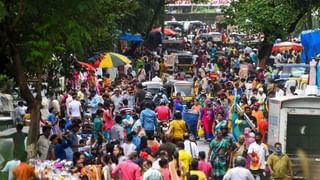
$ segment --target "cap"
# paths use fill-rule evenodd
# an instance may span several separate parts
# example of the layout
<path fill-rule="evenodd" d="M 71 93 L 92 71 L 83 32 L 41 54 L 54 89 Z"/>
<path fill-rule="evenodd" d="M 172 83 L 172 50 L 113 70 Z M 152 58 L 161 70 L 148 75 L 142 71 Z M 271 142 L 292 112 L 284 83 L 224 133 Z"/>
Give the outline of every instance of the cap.
<path fill-rule="evenodd" d="M 140 157 L 144 159 L 147 159 L 149 155 L 146 151 L 141 151 L 140 153 Z"/>
<path fill-rule="evenodd" d="M 264 91 L 263 88 L 259 88 L 258 91 L 263 92 Z"/>

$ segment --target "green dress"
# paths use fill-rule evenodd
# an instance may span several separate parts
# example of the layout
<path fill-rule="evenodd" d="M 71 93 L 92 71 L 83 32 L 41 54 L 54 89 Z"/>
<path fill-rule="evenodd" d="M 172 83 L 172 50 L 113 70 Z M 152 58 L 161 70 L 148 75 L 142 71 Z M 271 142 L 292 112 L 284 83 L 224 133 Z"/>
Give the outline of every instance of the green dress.
<path fill-rule="evenodd" d="M 15 133 L 10 136 L 13 138 L 14 148 L 14 157 L 18 158 L 22 155 L 23 155 L 26 150 L 25 145 L 25 139 L 27 136 L 27 134 L 22 132 L 20 133 Z"/>
<path fill-rule="evenodd" d="M 222 176 L 226 173 L 227 169 L 227 158 L 226 154 L 219 154 L 219 152 L 221 149 L 225 149 L 226 152 L 229 146 L 229 142 L 227 140 L 223 139 L 219 140 L 215 139 L 213 139 L 210 144 L 210 147 L 213 151 L 210 158 L 212 166 L 213 166 L 215 176 Z"/>
<path fill-rule="evenodd" d="M 102 119 L 101 117 L 97 117 L 94 119 L 93 130 L 93 135 L 94 139 L 98 139 L 101 133 L 102 133 L 102 129 L 103 125 Z"/>

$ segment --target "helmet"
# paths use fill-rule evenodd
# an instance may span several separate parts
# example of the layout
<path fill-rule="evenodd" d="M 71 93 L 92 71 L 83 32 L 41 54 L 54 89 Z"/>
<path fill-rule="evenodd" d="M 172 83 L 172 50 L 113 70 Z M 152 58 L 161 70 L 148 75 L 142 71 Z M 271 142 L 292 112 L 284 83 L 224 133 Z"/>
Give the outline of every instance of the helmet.
<path fill-rule="evenodd" d="M 147 98 L 151 99 L 152 98 L 152 94 L 149 92 L 147 92 L 145 96 L 145 98 Z"/>

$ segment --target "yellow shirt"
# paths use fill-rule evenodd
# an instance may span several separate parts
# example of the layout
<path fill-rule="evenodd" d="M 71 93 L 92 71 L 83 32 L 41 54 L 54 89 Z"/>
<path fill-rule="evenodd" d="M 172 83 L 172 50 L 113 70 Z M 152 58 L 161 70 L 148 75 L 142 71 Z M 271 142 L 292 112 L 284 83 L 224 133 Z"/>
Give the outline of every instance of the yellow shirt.
<path fill-rule="evenodd" d="M 191 170 L 190 173 L 190 175 L 194 175 L 198 176 L 198 180 L 207 180 L 207 178 L 205 174 L 203 174 L 205 173 L 199 170 Z"/>
<path fill-rule="evenodd" d="M 183 162 L 185 165 L 186 172 L 189 172 L 189 166 L 191 165 L 192 159 L 192 155 L 190 154 L 191 153 L 185 150 L 179 150 L 179 161 Z"/>
<path fill-rule="evenodd" d="M 184 133 L 188 130 L 187 129 L 185 121 L 181 120 L 174 120 L 170 122 L 170 126 L 172 127 L 173 134 L 172 132 L 172 138 L 175 140 L 183 140 Z"/>
<path fill-rule="evenodd" d="M 270 155 L 267 160 L 267 163 L 272 170 L 274 171 L 273 178 L 282 179 L 288 179 L 289 168 L 290 170 L 291 168 L 291 162 L 289 158 L 286 154 L 280 156 L 274 153 Z"/>

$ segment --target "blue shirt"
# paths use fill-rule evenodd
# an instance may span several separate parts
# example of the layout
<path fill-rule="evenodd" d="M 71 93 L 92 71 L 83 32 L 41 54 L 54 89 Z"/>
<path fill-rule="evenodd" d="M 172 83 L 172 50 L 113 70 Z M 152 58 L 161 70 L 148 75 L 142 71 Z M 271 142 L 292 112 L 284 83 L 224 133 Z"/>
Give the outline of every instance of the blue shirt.
<path fill-rule="evenodd" d="M 48 120 L 49 122 L 54 123 L 56 120 L 56 115 L 54 113 L 50 113 L 48 116 Z"/>
<path fill-rule="evenodd" d="M 137 135 L 133 136 L 133 138 L 132 143 L 137 147 L 140 145 L 141 141 L 141 137 Z"/>
<path fill-rule="evenodd" d="M 140 116 L 140 120 L 143 128 L 148 131 L 154 131 L 157 126 L 157 122 L 156 113 L 152 110 L 148 108 L 147 108 L 141 112 Z"/>
<path fill-rule="evenodd" d="M 66 140 L 60 140 L 62 141 L 61 144 L 58 144 L 54 145 L 54 151 L 56 159 L 64 160 L 68 158 L 67 157 L 66 154 L 65 149 L 70 146 L 70 142 Z"/>
<path fill-rule="evenodd" d="M 91 108 L 91 113 L 94 114 L 97 112 L 98 108 L 98 104 L 101 103 L 102 103 L 101 100 L 100 96 L 96 94 L 94 97 L 93 96 L 90 102 Z"/>

